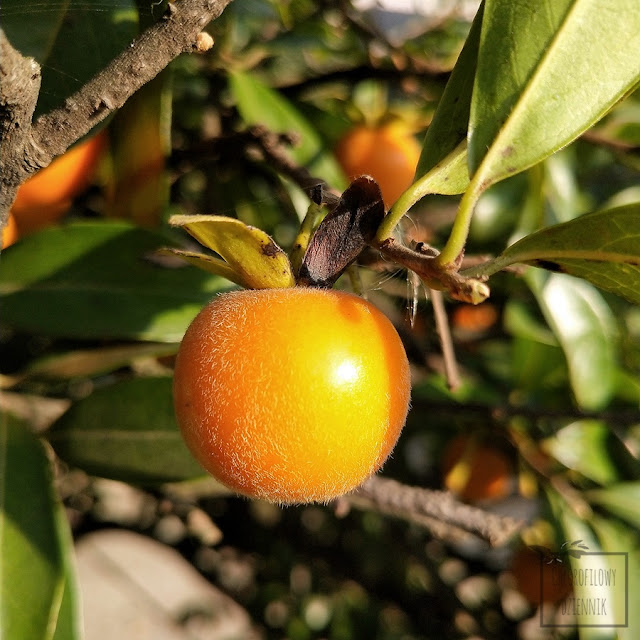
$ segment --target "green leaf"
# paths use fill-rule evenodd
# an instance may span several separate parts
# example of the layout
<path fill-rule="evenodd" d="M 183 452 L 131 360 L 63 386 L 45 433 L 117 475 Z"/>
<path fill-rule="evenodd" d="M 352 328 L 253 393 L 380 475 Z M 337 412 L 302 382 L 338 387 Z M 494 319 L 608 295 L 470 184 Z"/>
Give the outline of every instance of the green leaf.
<path fill-rule="evenodd" d="M 572 387 L 576 401 L 581 408 L 588 410 L 597 410 L 607 405 L 614 391 L 615 373 L 617 355 L 616 322 L 611 310 L 598 291 L 586 282 L 560 274 L 545 274 L 539 271 L 531 270 L 524 276 L 535 295 L 547 322 L 558 339 L 566 357 Z"/>
<path fill-rule="evenodd" d="M 550 226 L 527 236 L 510 246 L 496 259 L 477 270 L 469 270 L 475 275 L 490 275 L 514 263 L 525 263 L 555 271 L 561 271 L 587 280 L 601 288 L 621 296 L 640 305 L 640 204 L 636 204 L 586 214 L 565 223 Z"/>
<path fill-rule="evenodd" d="M 487 186 L 533 165 L 569 143 L 595 123 L 640 81 L 640 15 L 636 0 L 540 0 L 536 2 L 514 2 L 510 0 L 486 0 L 469 127 L 469 164 L 474 184 Z"/>
<path fill-rule="evenodd" d="M 140 484 L 152 484 L 177 481 L 201 476 L 206 474 L 190 453 L 184 443 L 175 419 L 172 398 L 172 379 L 168 377 L 156 378 L 136 378 L 98 389 L 87 397 L 75 403 L 52 427 L 47 435 L 56 452 L 64 461 L 93 475 Z"/>
<path fill-rule="evenodd" d="M 594 420 L 580 420 L 566 426 L 544 442 L 544 448 L 565 466 L 604 486 L 631 477 L 639 478 L 638 461 L 633 458 L 626 447 L 607 424 Z"/>
<path fill-rule="evenodd" d="M 602 507 L 611 513 L 621 518 L 636 527 L 640 527 L 640 482 L 624 482 L 607 488 L 591 490 L 586 493 L 586 497 L 591 503 Z"/>
<path fill-rule="evenodd" d="M 260 229 L 246 224 L 236 219 L 224 216 L 198 215 L 177 215 L 171 217 L 170 224 L 184 228 L 203 245 L 219 254 L 235 276 L 231 279 L 245 287 L 254 289 L 291 287 L 296 284 L 288 256 L 273 240 L 269 235 Z M 195 264 L 204 259 L 203 269 L 224 274 L 224 265 L 217 265 L 215 258 L 191 253 L 181 255 Z"/>
<path fill-rule="evenodd" d="M 167 236 L 156 232 L 140 229 L 124 221 L 85 221 L 48 229 L 26 237 L 3 252 L 0 268 L 0 298 L 3 324 L 18 330 L 52 336 L 91 338 L 137 339 L 146 341 L 179 342 L 192 319 L 215 294 L 230 287 L 229 282 L 195 269 L 183 268 L 168 268 L 152 258 L 156 250 L 169 242 Z"/>
<path fill-rule="evenodd" d="M 448 81 L 431 123 L 426 134 L 416 173 L 418 179 L 429 173 L 433 174 L 433 169 L 438 168 L 444 174 L 430 193 L 453 195 L 461 193 L 466 189 L 469 179 L 466 143 L 473 87 L 479 46 L 484 4 L 482 3 L 477 13 L 464 46 Z"/>
<path fill-rule="evenodd" d="M 42 67 L 42 81 L 36 116 L 63 105 L 64 101 L 129 45 L 137 33 L 138 14 L 134 0 L 64 0 L 60 2 L 38 3 L 26 3 L 19 0 L 3 0 L 0 16 L 3 28 L 14 46 L 23 53 L 35 57 Z"/>
<path fill-rule="evenodd" d="M 519 300 L 511 299 L 506 304 L 503 313 L 503 321 L 505 328 L 512 336 L 519 338 L 524 338 L 545 345 L 554 347 L 559 344 L 553 333 L 544 323 L 534 316 L 535 309 L 530 307 Z"/>
<path fill-rule="evenodd" d="M 0 8 L 0 17 L 2 21 L 2 27 L 13 46 L 25 56 L 33 57 L 38 63 L 42 64 L 50 54 L 69 6 L 70 0 L 62 0 L 50 3 L 46 6 L 40 5 L 30 7 L 26 6 L 24 0 L 4 0 Z"/>
<path fill-rule="evenodd" d="M 616 629 L 617 636 L 616 640 L 636 640 L 637 632 L 640 627 L 640 607 L 630 605 L 629 595 L 640 592 L 640 538 L 637 530 L 616 519 L 599 517 L 594 515 L 592 519 L 592 526 L 600 542 L 603 551 L 616 555 L 625 554 L 628 561 L 628 569 L 625 576 L 622 571 L 616 581 L 612 593 L 613 610 L 616 622 L 622 625 L 627 621 L 628 627 L 620 627 Z"/>
<path fill-rule="evenodd" d="M 67 523 L 54 490 L 50 463 L 41 441 L 27 430 L 26 426 L 7 414 L 0 415 L 0 638 L 53 638 L 64 601 L 64 624 L 72 628 L 78 625 L 72 622 L 75 615 L 74 592 L 70 589 L 67 594 L 66 556 L 69 552 L 70 540 Z"/>
<path fill-rule="evenodd" d="M 331 153 L 324 148 L 322 140 L 313 127 L 291 103 L 279 93 L 259 81 L 248 73 L 233 71 L 230 75 L 230 87 L 243 120 L 249 125 L 263 125 L 277 133 L 292 133 L 300 137 L 300 141 L 291 149 L 290 154 L 294 161 L 308 170 L 312 176 L 322 179 L 331 187 L 341 191 L 349 184 L 342 171 Z"/>
<path fill-rule="evenodd" d="M 56 511 L 58 526 L 58 532 L 60 543 L 64 573 L 64 581 L 62 597 L 57 622 L 52 640 L 82 640 L 84 636 L 80 588 L 77 581 L 74 551 L 74 543 L 67 515 L 61 503 Z"/>
<path fill-rule="evenodd" d="M 579 541 L 582 546 L 588 548 L 582 553 L 568 554 L 573 575 L 578 575 L 578 579 L 572 579 L 573 595 L 578 602 L 610 603 L 614 592 L 611 579 L 609 584 L 595 580 L 589 580 L 580 576 L 606 574 L 610 576 L 611 568 L 619 572 L 624 563 L 624 557 L 611 558 L 604 554 L 590 521 L 582 517 L 578 517 L 572 507 L 550 489 L 547 493 L 548 498 L 556 519 L 563 531 L 565 542 Z M 576 621 L 580 628 L 580 640 L 615 640 L 617 636 L 613 627 L 618 621 L 611 606 L 599 609 L 594 606 L 590 609 L 583 607 L 577 612 Z"/>

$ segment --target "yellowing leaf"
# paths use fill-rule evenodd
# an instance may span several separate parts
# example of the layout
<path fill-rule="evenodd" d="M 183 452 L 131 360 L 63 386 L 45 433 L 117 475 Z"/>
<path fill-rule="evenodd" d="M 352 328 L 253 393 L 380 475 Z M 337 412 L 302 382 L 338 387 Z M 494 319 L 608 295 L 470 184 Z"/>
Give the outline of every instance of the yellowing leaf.
<path fill-rule="evenodd" d="M 164 248 L 159 250 L 159 255 L 169 255 L 178 257 L 209 273 L 223 277 L 234 283 L 244 287 L 246 283 L 239 273 L 224 260 L 220 258 L 198 252 L 169 248 Z"/>
<path fill-rule="evenodd" d="M 172 252 L 206 270 L 221 275 L 244 287 L 253 289 L 295 287 L 295 280 L 289 260 L 286 254 L 273 240 L 270 236 L 260 229 L 247 225 L 239 220 L 223 216 L 199 215 L 175 215 L 170 220 L 170 224 L 184 228 L 200 243 L 220 255 L 223 260 L 219 262 L 213 257 L 191 252 Z"/>

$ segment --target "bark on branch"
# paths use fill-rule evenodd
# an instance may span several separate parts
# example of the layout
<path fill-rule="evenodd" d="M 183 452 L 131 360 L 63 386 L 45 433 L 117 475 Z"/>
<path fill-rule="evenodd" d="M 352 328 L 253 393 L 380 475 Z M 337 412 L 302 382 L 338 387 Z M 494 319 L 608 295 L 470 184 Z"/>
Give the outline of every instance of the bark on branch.
<path fill-rule="evenodd" d="M 476 507 L 461 503 L 451 493 L 408 486 L 391 479 L 375 476 L 365 482 L 355 491 L 342 499 L 357 508 L 374 510 L 387 515 L 396 517 L 425 527 L 437 537 L 447 542 L 459 542 L 473 539 L 486 542 L 493 547 L 498 547 L 507 543 L 525 525 L 522 521 L 490 513 Z"/>
<path fill-rule="evenodd" d="M 35 61 L 22 57 L 11 45 L 0 28 L 0 226 L 4 224 L 18 186 L 33 172 L 48 165 L 54 157 L 62 153 L 111 113 L 121 107 L 131 95 L 152 79 L 180 54 L 202 50 L 202 39 L 197 36 L 207 24 L 219 16 L 231 0 L 183 0 L 170 4 L 164 17 L 145 31 L 125 50 L 106 67 L 66 100 L 63 106 L 44 115 L 31 122 L 39 88 L 39 69 Z"/>

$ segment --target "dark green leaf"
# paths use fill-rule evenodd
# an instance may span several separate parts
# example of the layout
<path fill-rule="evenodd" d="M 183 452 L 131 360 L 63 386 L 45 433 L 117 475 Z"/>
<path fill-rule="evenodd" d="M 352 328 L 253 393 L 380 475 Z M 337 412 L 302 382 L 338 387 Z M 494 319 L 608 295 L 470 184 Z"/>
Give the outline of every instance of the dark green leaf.
<path fill-rule="evenodd" d="M 74 552 L 74 543 L 67 515 L 61 504 L 57 512 L 58 527 L 64 572 L 64 584 L 59 613 L 52 640 L 82 640 L 84 636 L 81 607 L 81 595 L 79 586 L 77 582 Z"/>
<path fill-rule="evenodd" d="M 72 590 L 67 591 L 66 556 L 69 552 L 70 540 L 67 523 L 54 490 L 50 462 L 40 440 L 28 431 L 25 425 L 6 414 L 0 414 L 0 540 L 0 638 L 52 638 L 64 602 L 64 624 L 71 629 L 76 628 L 74 594 Z M 67 635 L 72 640 L 77 635 Z"/>
<path fill-rule="evenodd" d="M 612 586 L 612 607 L 616 622 L 622 625 L 626 622 L 629 626 L 616 629 L 617 635 L 617 640 L 636 640 L 637 631 L 640 627 L 640 607 L 630 605 L 630 594 L 640 593 L 640 537 L 636 528 L 632 528 L 617 519 L 594 516 L 592 522 L 593 529 L 597 535 L 603 551 L 612 554 L 618 565 L 620 560 L 628 560 L 627 571 L 619 570 L 616 582 Z"/>
<path fill-rule="evenodd" d="M 3 0 L 1 11 L 2 24 L 14 46 L 23 53 L 33 56 L 42 66 L 42 82 L 40 95 L 36 111 L 39 115 L 62 105 L 65 99 L 77 90 L 130 44 L 137 33 L 138 18 L 135 2 L 131 0 L 67 0 L 45 3 L 23 2 L 19 0 Z"/>
<path fill-rule="evenodd" d="M 577 516 L 574 510 L 561 497 L 549 490 L 547 494 L 557 521 L 562 529 L 565 542 L 581 540 L 581 545 L 587 547 L 588 551 L 577 554 L 568 553 L 571 570 L 582 576 L 604 573 L 615 567 L 617 571 L 624 565 L 624 558 L 611 559 L 604 552 L 589 520 Z M 589 609 L 583 606 L 577 613 L 576 621 L 580 627 L 580 640 L 615 640 L 613 625 L 618 622 L 610 605 L 604 610 Z M 573 592 L 572 596 L 583 602 L 602 602 L 605 598 L 607 603 L 611 603 L 612 589 L 608 585 L 579 577 L 572 580 Z"/>
<path fill-rule="evenodd" d="M 640 528 L 640 482 L 628 482 L 617 484 L 608 488 L 589 491 L 586 495 L 587 499 L 592 503 L 602 507 L 611 513 L 625 520 L 634 526 Z"/>
<path fill-rule="evenodd" d="M 142 484 L 151 484 L 184 480 L 204 475 L 204 471 L 191 455 L 183 441 L 175 420 L 172 397 L 172 378 L 139 378 L 121 382 L 98 390 L 73 405 L 52 427 L 47 436 L 56 452 L 64 461 L 93 475 Z"/>
<path fill-rule="evenodd" d="M 636 0 L 540 0 L 536 2 L 514 2 L 510 0 L 486 0 L 469 126 L 469 161 L 474 183 L 486 186 L 532 166 L 572 141 L 596 122 L 640 81 L 640 15 Z"/>
<path fill-rule="evenodd" d="M 188 325 L 203 306 L 218 292 L 230 286 L 228 281 L 193 268 L 167 268 L 151 258 L 158 248 L 168 244 L 167 237 L 159 233 L 137 228 L 123 221 L 97 222 L 82 222 L 51 228 L 25 238 L 2 254 L 0 266 L 0 290 L 3 324 L 24 331 L 56 336 L 83 338 L 114 338 L 169 342 L 180 341 Z"/>
<path fill-rule="evenodd" d="M 2 21 L 2 28 L 14 47 L 26 56 L 33 57 L 40 65 L 47 59 L 50 54 L 62 25 L 63 20 L 67 12 L 71 0 L 61 0 L 44 5 L 40 3 L 30 6 L 22 0 L 4 0 L 0 8 L 0 17 Z"/>
<path fill-rule="evenodd" d="M 639 478 L 640 466 L 614 432 L 603 422 L 592 420 L 580 420 L 564 427 L 544 443 L 545 449 L 567 467 L 602 485 L 614 483 L 631 477 Z"/>

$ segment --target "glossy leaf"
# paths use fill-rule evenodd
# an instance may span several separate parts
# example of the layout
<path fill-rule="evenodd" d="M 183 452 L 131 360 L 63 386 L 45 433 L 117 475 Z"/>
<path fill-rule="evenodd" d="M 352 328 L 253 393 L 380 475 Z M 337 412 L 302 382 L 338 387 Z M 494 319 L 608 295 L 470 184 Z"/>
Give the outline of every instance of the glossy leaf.
<path fill-rule="evenodd" d="M 640 627 L 640 608 L 631 604 L 631 595 L 640 592 L 640 537 L 637 529 L 628 527 L 625 523 L 613 518 L 607 518 L 595 515 L 592 519 L 592 526 L 599 540 L 603 551 L 618 556 L 625 553 L 628 564 L 626 574 L 621 570 L 612 593 L 612 607 L 616 623 L 622 625 L 616 629 L 617 640 L 636 640 L 637 631 Z"/>
<path fill-rule="evenodd" d="M 593 420 L 580 420 L 566 426 L 544 442 L 544 448 L 565 466 L 604 486 L 630 477 L 639 478 L 640 470 L 638 461 L 633 458 L 624 444 L 604 422 Z"/>
<path fill-rule="evenodd" d="M 419 179 L 429 173 L 433 176 L 430 180 L 435 182 L 435 176 L 442 176 L 429 192 L 447 195 L 462 193 L 467 187 L 469 180 L 466 143 L 473 87 L 479 46 L 484 4 L 478 10 L 466 41 L 456 63 L 426 134 L 415 177 Z M 432 172 L 437 167 L 437 173 Z"/>
<path fill-rule="evenodd" d="M 203 245 L 219 254 L 235 277 L 231 279 L 245 287 L 254 289 L 291 287 L 296 285 L 288 255 L 275 243 L 271 237 L 259 228 L 247 225 L 239 220 L 224 216 L 192 215 L 175 215 L 169 220 L 172 225 L 182 227 Z M 205 256 L 203 268 L 216 273 L 215 258 L 211 259 Z M 185 257 L 196 266 L 202 258 L 193 253 Z"/>
<path fill-rule="evenodd" d="M 300 138 L 299 143 L 291 148 L 290 153 L 295 162 L 307 168 L 311 175 L 323 179 L 332 188 L 342 191 L 347 186 L 348 182 L 332 154 L 324 147 L 321 139 L 313 127 L 292 103 L 275 90 L 264 84 L 248 73 L 233 70 L 230 74 L 230 87 L 243 120 L 249 125 L 263 125 L 277 133 L 292 133 Z"/>
<path fill-rule="evenodd" d="M 563 532 L 565 541 L 579 541 L 582 546 L 587 548 L 586 552 L 577 556 L 569 554 L 571 569 L 578 574 L 600 575 L 608 572 L 612 565 L 611 559 L 606 556 L 589 521 L 576 515 L 573 509 L 558 496 L 548 492 L 548 496 Z M 580 640 L 593 640 L 616 639 L 615 631 L 612 627 L 617 621 L 614 616 L 614 612 L 610 606 L 600 610 L 595 608 L 582 607 L 577 612 L 576 621 L 580 628 Z M 602 581 L 580 578 L 572 580 L 574 597 L 581 602 L 601 602 L 611 603 L 614 590 L 612 586 Z"/>
<path fill-rule="evenodd" d="M 602 489 L 592 490 L 586 493 L 586 497 L 591 503 L 601 506 L 611 513 L 625 520 L 634 526 L 640 528 L 640 482 L 627 482 L 618 484 Z"/>
<path fill-rule="evenodd" d="M 474 183 L 485 187 L 535 164 L 569 143 L 595 123 L 640 81 L 640 15 L 636 0 L 544 0 L 530 3 L 513 2 L 509 0 L 486 0 L 469 126 L 469 164 Z"/>
<path fill-rule="evenodd" d="M 136 378 L 98 389 L 87 397 L 75 403 L 52 427 L 47 435 L 56 452 L 66 463 L 94 475 L 133 483 L 152 484 L 184 480 L 204 475 L 204 471 L 191 455 L 183 441 L 175 420 L 172 399 L 172 378 Z"/>
<path fill-rule="evenodd" d="M 64 584 L 60 608 L 52 640 L 81 640 L 85 638 L 82 614 L 82 607 L 81 594 L 76 573 L 74 543 L 67 515 L 61 503 L 56 513 L 58 525 L 58 532 L 60 543 L 64 573 Z"/>
<path fill-rule="evenodd" d="M 578 405 L 583 409 L 596 410 L 606 406 L 614 392 L 615 372 L 617 355 L 616 334 L 616 322 L 611 310 L 597 290 L 588 283 L 562 274 L 547 274 L 533 270 L 527 273 L 526 278 L 548 323 L 561 345 L 567 360 L 571 384 Z"/>
<path fill-rule="evenodd" d="M 9 38 L 17 49 L 34 57 L 42 66 L 42 84 L 36 114 L 45 113 L 62 105 L 65 99 L 77 90 L 130 44 L 137 33 L 137 10 L 134 0 L 67 0 L 44 3 L 27 3 L 16 0 L 3 0 L 0 12 L 0 20 Z"/>
<path fill-rule="evenodd" d="M 640 205 L 636 203 L 612 209 L 586 214 L 568 222 L 547 227 L 523 238 L 509 247 L 496 259 L 479 270 L 473 270 L 474 275 L 490 275 L 514 263 L 525 263 L 551 270 L 564 272 L 587 280 L 599 287 L 639 304 L 640 300 Z"/>
<path fill-rule="evenodd" d="M 81 222 L 52 228 L 24 238 L 3 253 L 0 265 L 0 296 L 3 324 L 18 330 L 52 336 L 68 336 L 76 338 L 113 338 L 168 342 L 179 342 L 192 319 L 215 294 L 230 287 L 230 282 L 194 269 L 165 267 L 152 257 L 158 248 L 168 244 L 168 238 L 162 234 L 137 228 L 123 221 Z"/>
<path fill-rule="evenodd" d="M 640 592 L 640 541 L 637 530 L 631 529 L 619 520 L 594 516 L 591 522 L 603 551 L 617 555 L 625 554 L 628 563 L 626 576 L 622 570 L 616 584 L 612 591 L 612 604 L 614 619 L 621 626 L 616 629 L 617 640 L 636 640 L 637 631 L 640 627 L 640 607 L 630 606 L 628 595 Z M 623 626 L 626 622 L 629 626 Z"/>
<path fill-rule="evenodd" d="M 54 490 L 50 462 L 40 440 L 28 431 L 27 427 L 7 414 L 0 414 L 0 540 L 0 638 L 53 638 L 63 604 L 63 624 L 69 629 L 77 629 L 73 588 L 67 580 L 66 556 L 69 552 L 70 540 L 67 523 Z M 78 635 L 66 635 L 72 640 Z"/>

